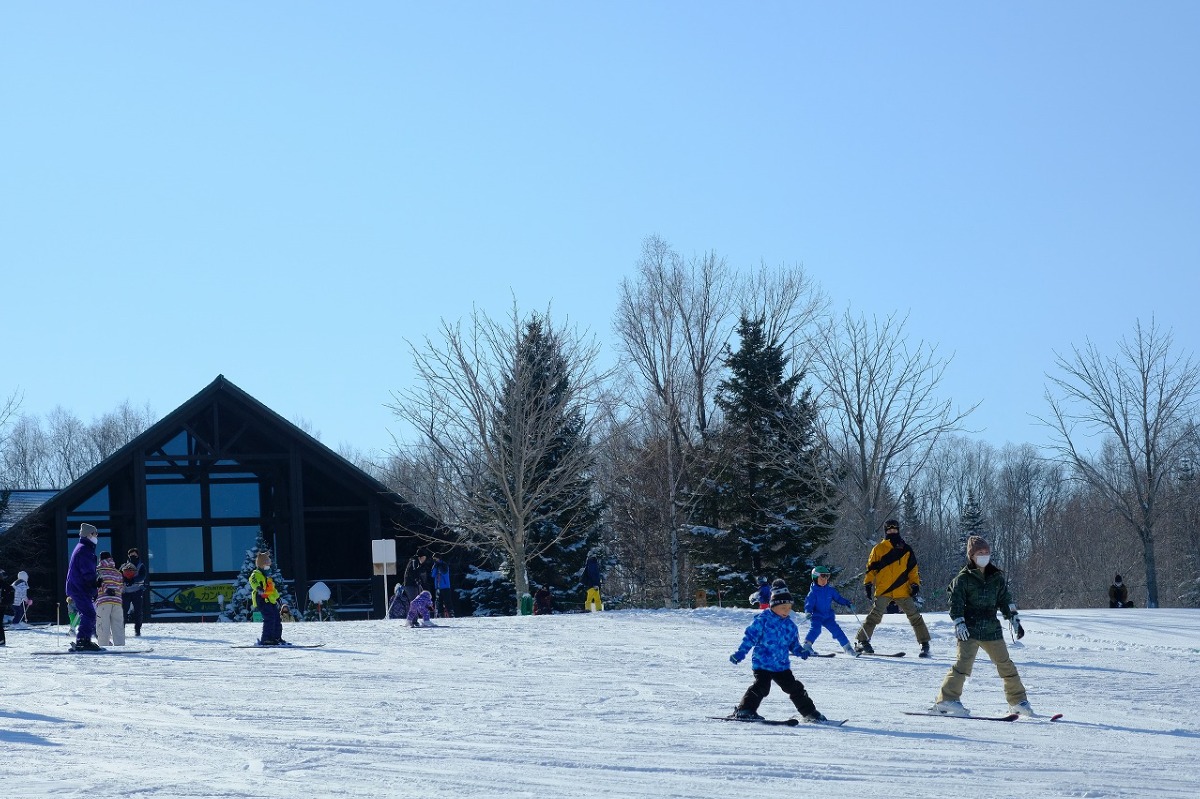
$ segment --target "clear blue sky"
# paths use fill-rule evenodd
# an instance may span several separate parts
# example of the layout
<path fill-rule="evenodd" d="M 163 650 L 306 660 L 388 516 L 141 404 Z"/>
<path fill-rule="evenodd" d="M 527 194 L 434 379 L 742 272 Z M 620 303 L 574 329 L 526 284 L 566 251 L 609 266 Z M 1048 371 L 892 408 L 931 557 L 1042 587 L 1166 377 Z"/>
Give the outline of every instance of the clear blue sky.
<path fill-rule="evenodd" d="M 918 3 L 519 2 L 7 3 L 0 7 L 0 325 L 5 343 L 0 392 L 23 391 L 25 412 L 43 415 L 59 403 L 87 421 L 128 399 L 164 415 L 221 373 L 284 416 L 307 418 L 329 445 L 382 450 L 399 427 L 383 405 L 412 379 L 407 345 L 479 306 L 492 315 L 544 308 L 596 332 L 612 354 L 611 320 L 620 279 L 633 270 L 644 236 L 657 233 L 686 255 L 712 250 L 736 266 L 803 264 L 839 306 L 870 314 L 909 313 L 911 331 L 953 357 L 945 393 L 962 406 L 984 401 L 971 421 L 991 443 L 1041 441 L 1045 432 L 1032 424 L 1054 356 L 1089 338 L 1107 348 L 1153 315 L 1190 352 L 1200 340 L 1200 47 L 1200 2 Z"/>

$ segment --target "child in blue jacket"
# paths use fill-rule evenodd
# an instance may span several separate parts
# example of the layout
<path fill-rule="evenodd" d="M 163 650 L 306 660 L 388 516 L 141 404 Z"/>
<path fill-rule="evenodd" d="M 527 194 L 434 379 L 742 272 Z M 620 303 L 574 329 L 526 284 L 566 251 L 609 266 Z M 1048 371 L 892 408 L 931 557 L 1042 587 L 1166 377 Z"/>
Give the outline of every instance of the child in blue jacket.
<path fill-rule="evenodd" d="M 812 572 L 813 582 L 804 604 L 805 614 L 811 625 L 803 644 L 803 649 L 809 654 L 813 654 L 812 644 L 819 637 L 822 627 L 829 630 L 837 642 L 847 654 L 858 658 L 859 654 L 850 644 L 847 637 L 837 623 L 832 607 L 835 602 L 850 608 L 851 602 L 840 594 L 830 583 L 831 569 L 826 566 L 816 566 Z"/>
<path fill-rule="evenodd" d="M 752 667 L 755 680 L 745 693 L 735 712 L 736 719 L 748 721 L 760 721 L 764 718 L 757 713 L 758 707 L 770 691 L 772 681 L 785 691 L 806 722 L 823 722 L 827 718 L 818 711 L 802 684 L 794 676 L 790 668 L 789 653 L 805 659 L 809 656 L 800 645 L 798 627 L 791 618 L 792 598 L 784 581 L 778 578 L 773 584 L 769 609 L 758 614 L 747 629 L 740 647 L 730 657 L 731 663 L 739 664 L 753 647 Z"/>
<path fill-rule="evenodd" d="M 762 610 L 767 610 L 770 606 L 771 587 L 766 576 L 760 576 L 758 579 L 758 587 L 749 597 L 749 601 L 752 605 L 756 604 Z"/>

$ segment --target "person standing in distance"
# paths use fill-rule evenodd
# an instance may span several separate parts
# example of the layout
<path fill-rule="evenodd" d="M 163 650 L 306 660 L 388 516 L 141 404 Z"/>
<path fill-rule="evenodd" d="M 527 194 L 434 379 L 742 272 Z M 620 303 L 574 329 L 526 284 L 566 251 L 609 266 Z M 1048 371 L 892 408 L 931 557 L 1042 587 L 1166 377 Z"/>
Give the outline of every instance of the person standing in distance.
<path fill-rule="evenodd" d="M 584 571 L 584 586 L 586 590 L 584 609 L 589 612 L 602 611 L 603 607 L 601 596 L 602 574 L 598 560 L 595 555 L 588 555 Z"/>
<path fill-rule="evenodd" d="M 72 553 L 69 564 L 65 588 L 67 596 L 73 600 L 80 617 L 76 641 L 71 647 L 72 651 L 98 651 L 102 648 L 91 640 L 95 634 L 97 617 L 94 602 L 97 596 L 97 547 L 98 533 L 96 527 L 88 523 L 82 523 L 79 532 L 79 540 Z"/>
<path fill-rule="evenodd" d="M 870 639 L 875 628 L 880 622 L 889 603 L 894 602 L 908 618 L 921 648 L 919 657 L 928 658 L 931 636 L 920 612 L 923 601 L 919 597 L 920 581 L 916 557 L 911 548 L 900 535 L 899 522 L 890 518 L 885 524 L 885 537 L 870 551 L 864 581 L 864 586 L 868 599 L 872 600 L 872 607 L 856 636 L 855 649 L 861 653 L 874 654 Z"/>
<path fill-rule="evenodd" d="M 125 622 L 133 622 L 135 636 L 140 636 L 145 613 L 147 592 L 147 567 L 141 560 L 137 547 L 127 549 L 127 561 L 120 567 L 125 587 L 122 595 L 123 617 Z"/>

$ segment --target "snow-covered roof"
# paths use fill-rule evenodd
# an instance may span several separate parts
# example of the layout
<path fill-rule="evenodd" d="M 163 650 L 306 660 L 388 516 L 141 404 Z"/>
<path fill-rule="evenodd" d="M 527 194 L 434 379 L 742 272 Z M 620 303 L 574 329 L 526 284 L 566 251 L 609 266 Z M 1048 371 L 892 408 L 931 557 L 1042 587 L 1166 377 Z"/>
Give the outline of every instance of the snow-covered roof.
<path fill-rule="evenodd" d="M 59 490 L 14 490 L 9 493 L 7 506 L 0 513 L 0 534 L 6 533 L 10 528 L 27 515 L 58 494 Z"/>

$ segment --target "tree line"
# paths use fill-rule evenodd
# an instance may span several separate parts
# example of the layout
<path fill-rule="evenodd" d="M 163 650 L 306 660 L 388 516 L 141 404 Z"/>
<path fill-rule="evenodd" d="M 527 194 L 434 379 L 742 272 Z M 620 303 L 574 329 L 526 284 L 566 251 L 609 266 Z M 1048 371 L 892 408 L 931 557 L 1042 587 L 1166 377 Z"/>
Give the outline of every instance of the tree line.
<path fill-rule="evenodd" d="M 1200 606 L 1199 366 L 1156 322 L 1140 323 L 1109 352 L 1091 341 L 1056 356 L 1040 417 L 1052 435 L 1048 448 L 1012 443 L 999 448 L 971 438 L 965 429 L 973 409 L 941 394 L 947 363 L 935 344 L 911 338 L 904 317 L 835 312 L 820 287 L 801 266 L 736 270 L 714 252 L 685 258 L 660 237 L 645 239 L 635 273 L 622 281 L 613 320 L 618 365 L 604 369 L 596 335 L 557 321 L 550 310 L 524 313 L 515 301 L 504 319 L 478 311 L 409 345 L 416 375 L 411 385 L 392 392 L 389 408 L 411 433 L 380 459 L 342 452 L 412 502 L 445 522 L 451 544 L 471 549 L 476 565 L 465 578 L 480 612 L 515 613 L 521 595 L 547 586 L 561 607 L 580 603 L 583 562 L 593 553 L 606 565 L 606 602 L 633 607 L 676 607 L 719 602 L 743 606 L 758 577 L 783 577 L 802 593 L 813 564 L 832 565 L 844 590 L 856 597 L 867 553 L 887 518 L 899 518 L 919 558 L 927 599 L 937 609 L 944 586 L 963 563 L 966 536 L 983 533 L 1025 607 L 1102 607 L 1110 579 L 1118 572 L 1147 605 Z M 11 401 L 0 418 L 0 487 L 64 485 L 153 421 L 127 406 L 87 427 L 53 412 L 45 428 L 13 413 Z"/>

